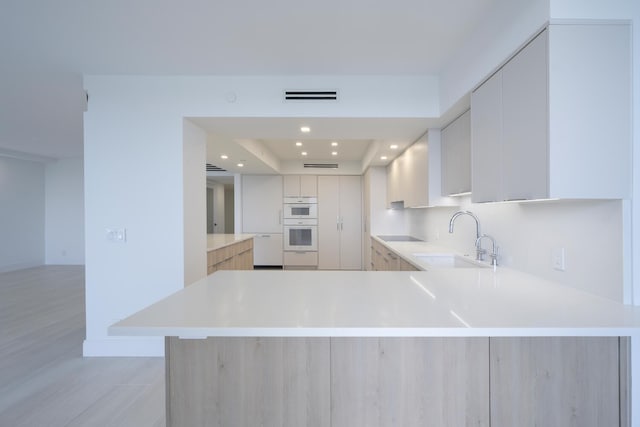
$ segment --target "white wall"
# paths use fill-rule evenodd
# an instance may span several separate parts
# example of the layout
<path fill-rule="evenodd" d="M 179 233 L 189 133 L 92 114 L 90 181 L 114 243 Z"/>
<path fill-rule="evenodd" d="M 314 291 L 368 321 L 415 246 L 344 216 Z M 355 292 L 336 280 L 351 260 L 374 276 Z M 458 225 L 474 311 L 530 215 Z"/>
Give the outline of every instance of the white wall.
<path fill-rule="evenodd" d="M 47 163 L 45 169 L 45 201 L 46 205 L 45 212 L 45 264 L 77 265 L 85 263 L 84 232 L 84 175 L 82 158 L 67 158 Z"/>
<path fill-rule="evenodd" d="M 206 203 L 206 138 L 206 132 L 188 120 L 184 120 L 183 135 L 183 192 L 184 214 L 184 286 L 188 285 L 206 276 L 207 272 Z"/>
<path fill-rule="evenodd" d="M 130 355 L 163 354 L 162 339 L 110 337 L 106 333 L 109 325 L 181 288 L 185 279 L 184 221 L 199 202 L 184 206 L 183 145 L 183 117 L 215 116 L 336 117 L 433 117 L 438 115 L 437 79 L 430 77 L 356 76 L 203 77 L 101 76 L 85 76 L 85 89 L 90 93 L 90 102 L 85 117 L 85 207 L 87 339 L 84 344 L 84 355 Z M 283 103 L 282 90 L 289 87 L 330 87 L 340 89 L 340 102 L 328 104 Z M 127 243 L 107 242 L 104 230 L 108 227 L 127 228 Z M 225 95 L 231 91 L 237 93 L 236 102 L 229 103 Z M 203 188 L 198 197 L 206 198 Z M 236 220 L 236 230 L 243 225 Z"/>
<path fill-rule="evenodd" d="M 0 156 L 0 272 L 13 270 L 40 265 L 44 264 L 45 230 L 45 165 L 42 163 Z"/>
<path fill-rule="evenodd" d="M 470 216 L 461 216 L 456 221 L 453 235 L 448 233 L 449 220 L 456 210 L 470 210 L 479 218 L 482 232 L 494 236 L 499 247 L 499 264 L 619 301 L 623 301 L 622 255 L 622 201 L 556 201 L 529 203 L 471 204 L 468 196 L 460 198 L 460 207 L 406 210 L 404 214 L 408 217 L 408 233 L 417 237 L 440 244 L 466 254 L 475 255 L 475 223 Z M 556 248 L 565 248 L 565 272 L 552 269 L 552 251 Z M 482 246 L 491 252 L 491 243 L 485 238 Z"/>

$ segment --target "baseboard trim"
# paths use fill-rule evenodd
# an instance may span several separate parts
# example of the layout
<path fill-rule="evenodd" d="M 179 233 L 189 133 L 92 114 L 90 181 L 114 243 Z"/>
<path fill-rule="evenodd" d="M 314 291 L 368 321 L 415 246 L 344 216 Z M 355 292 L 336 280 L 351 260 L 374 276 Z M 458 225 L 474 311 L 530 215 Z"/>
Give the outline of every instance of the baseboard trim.
<path fill-rule="evenodd" d="M 114 338 L 94 339 L 86 339 L 83 343 L 83 357 L 164 357 L 164 337 L 112 337 Z"/>

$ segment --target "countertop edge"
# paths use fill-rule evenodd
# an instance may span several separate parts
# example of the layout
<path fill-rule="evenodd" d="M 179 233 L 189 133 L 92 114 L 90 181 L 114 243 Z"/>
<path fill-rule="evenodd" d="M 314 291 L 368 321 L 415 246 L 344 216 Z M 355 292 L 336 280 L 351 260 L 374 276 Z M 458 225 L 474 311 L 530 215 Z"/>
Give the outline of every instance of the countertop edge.
<path fill-rule="evenodd" d="M 211 337 L 268 337 L 333 338 L 378 337 L 411 337 L 415 338 L 422 337 L 444 338 L 451 337 L 469 338 L 474 337 L 571 337 L 632 336 L 637 335 L 640 329 L 629 327 L 528 327 L 488 327 L 468 328 L 464 327 L 402 328 L 296 328 L 259 327 L 233 328 L 196 328 L 164 327 L 124 327 L 112 326 L 108 328 L 108 336 L 152 336 L 175 337 L 186 339 L 205 339 Z"/>
<path fill-rule="evenodd" d="M 225 236 L 235 236 L 234 240 L 233 240 L 217 245 L 211 247 L 207 245 L 207 252 L 215 251 L 216 250 L 229 246 L 254 238 L 256 234 L 228 234 Z"/>

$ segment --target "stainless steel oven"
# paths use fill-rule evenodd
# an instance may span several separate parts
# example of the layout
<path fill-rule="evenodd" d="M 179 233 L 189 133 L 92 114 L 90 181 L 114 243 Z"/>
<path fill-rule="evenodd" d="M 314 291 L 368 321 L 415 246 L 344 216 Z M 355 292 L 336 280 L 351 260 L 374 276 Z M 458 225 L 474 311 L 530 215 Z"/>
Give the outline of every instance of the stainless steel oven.
<path fill-rule="evenodd" d="M 317 251 L 317 219 L 297 219 L 285 218 L 284 223 L 284 251 Z"/>
<path fill-rule="evenodd" d="M 313 197 L 284 197 L 284 219 L 317 219 L 317 198 Z"/>

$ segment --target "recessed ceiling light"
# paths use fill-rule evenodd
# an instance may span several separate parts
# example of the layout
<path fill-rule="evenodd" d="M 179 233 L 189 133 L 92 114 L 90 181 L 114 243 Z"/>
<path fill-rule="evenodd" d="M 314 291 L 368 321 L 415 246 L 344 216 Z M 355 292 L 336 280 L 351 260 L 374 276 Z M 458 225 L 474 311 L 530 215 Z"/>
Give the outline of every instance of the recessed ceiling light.
<path fill-rule="evenodd" d="M 387 160 L 387 156 L 380 156 L 380 160 Z"/>
<path fill-rule="evenodd" d="M 219 157 L 222 159 L 228 159 L 228 156 L 224 154 Z"/>
<path fill-rule="evenodd" d="M 391 146 L 390 144 L 390 149 L 398 149 L 398 145 L 396 144 L 392 144 Z"/>
<path fill-rule="evenodd" d="M 243 167 L 244 165 L 245 164 L 241 162 L 236 165 L 239 167 Z"/>
<path fill-rule="evenodd" d="M 332 152 L 331 153 L 332 156 L 337 156 L 338 154 L 338 152 L 336 151 L 334 151 Z"/>
<path fill-rule="evenodd" d="M 303 145 L 302 142 L 298 141 L 294 144 L 299 147 Z"/>
<path fill-rule="evenodd" d="M 331 144 L 331 146 L 335 147 L 338 146 L 338 142 L 333 141 Z"/>
<path fill-rule="evenodd" d="M 306 153 L 308 152 L 305 151 L 301 152 L 302 157 L 303 156 L 306 156 L 308 154 Z"/>
<path fill-rule="evenodd" d="M 305 133 L 309 133 L 310 131 L 310 127 L 306 126 L 302 126 L 300 129 L 301 132 Z"/>

